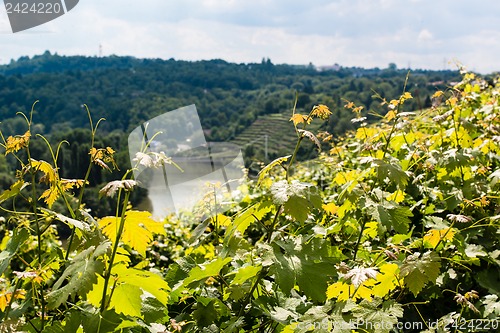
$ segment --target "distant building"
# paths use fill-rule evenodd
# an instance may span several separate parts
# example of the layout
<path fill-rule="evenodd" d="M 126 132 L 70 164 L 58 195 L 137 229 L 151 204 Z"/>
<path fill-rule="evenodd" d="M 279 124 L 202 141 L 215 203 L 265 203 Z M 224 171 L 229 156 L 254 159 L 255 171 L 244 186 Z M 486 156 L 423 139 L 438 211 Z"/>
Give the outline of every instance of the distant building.
<path fill-rule="evenodd" d="M 338 71 L 342 68 L 341 67 L 338 63 L 333 64 L 335 65 L 325 66 L 321 66 L 317 67 L 317 70 L 320 71 Z"/>

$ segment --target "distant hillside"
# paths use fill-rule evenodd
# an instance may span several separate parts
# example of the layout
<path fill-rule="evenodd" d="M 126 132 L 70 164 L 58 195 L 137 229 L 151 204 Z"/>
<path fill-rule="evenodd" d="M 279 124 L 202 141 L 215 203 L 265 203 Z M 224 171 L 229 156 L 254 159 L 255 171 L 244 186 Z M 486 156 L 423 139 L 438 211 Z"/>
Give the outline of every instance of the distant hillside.
<path fill-rule="evenodd" d="M 321 129 L 340 136 L 354 127 L 352 112 L 343 107 L 349 100 L 371 112 L 385 113 L 386 108 L 375 94 L 388 100 L 401 96 L 408 70 L 391 67 L 384 69 L 369 69 L 336 67 L 332 70 L 319 71 L 312 66 L 275 65 L 268 58 L 253 64 L 238 64 L 217 60 L 189 62 L 176 60 L 140 59 L 129 57 L 66 57 L 47 53 L 32 58 L 24 57 L 0 67 L 0 128 L 4 136 L 26 133 L 26 122 L 16 112 L 29 113 L 35 101 L 30 148 L 39 159 L 51 161 L 44 142 L 34 134 L 42 133 L 55 145 L 64 139 L 69 143 L 61 146 L 57 163 L 63 178 L 83 178 L 87 171 L 91 133 L 84 104 L 88 105 L 95 123 L 100 117 L 107 120 L 100 123 L 95 143 L 96 147 L 112 147 L 116 152 L 115 159 L 121 170 L 113 173 L 95 167 L 89 175 L 89 192 L 85 200 L 90 208 L 100 216 L 113 214 L 114 208 L 109 201 L 98 200 L 98 192 L 108 181 L 120 179 L 130 165 L 127 144 L 127 136 L 131 129 L 154 117 L 183 106 L 196 104 L 207 141 L 230 141 L 242 147 L 246 163 L 251 172 L 258 171 L 260 162 L 291 153 L 294 145 L 293 125 L 289 121 L 294 103 L 297 98 L 297 112 L 306 114 L 317 104 L 325 104 L 333 111 L 327 123 L 321 124 Z M 430 97 L 437 89 L 446 89 L 450 82 L 461 80 L 457 71 L 412 71 L 406 89 L 415 97 L 405 103 L 405 111 L 422 109 L 431 105 Z M 14 172 L 18 161 L 11 156 L 0 159 L 0 188 L 7 188 L 15 182 Z M 314 148 L 308 140 L 302 144 L 297 159 L 306 159 L 314 156 Z M 137 190 L 131 198 L 133 203 L 139 202 L 145 194 Z M 363 111 L 369 122 L 379 118 Z M 314 132 L 318 129 L 319 121 L 309 128 Z"/>
<path fill-rule="evenodd" d="M 319 71 L 312 66 L 275 65 L 268 59 L 252 64 L 238 64 L 217 60 L 191 62 L 174 60 L 146 59 L 113 56 L 104 58 L 76 56 L 69 57 L 47 53 L 30 58 L 24 57 L 0 67 L 0 116 L 4 133 L 20 133 L 23 129 L 23 121 L 14 115 L 19 111 L 28 112 L 35 101 L 39 101 L 35 108 L 34 121 L 38 124 L 37 131 L 48 134 L 88 126 L 87 115 L 82 105 L 88 105 L 95 119 L 106 118 L 100 129 L 106 132 L 118 131 L 126 133 L 143 122 L 167 111 L 191 104 L 196 104 L 209 140 L 216 141 L 232 139 L 243 134 L 247 128 L 255 122 L 260 123 L 264 115 L 290 113 L 297 91 L 299 110 L 310 110 L 313 105 L 320 103 L 328 105 L 334 113 L 326 129 L 339 134 L 352 127 L 349 112 L 342 109 L 346 99 L 374 110 L 381 109 L 377 100 L 373 98 L 374 91 L 388 99 L 398 96 L 403 88 L 407 70 L 391 68 L 383 69 L 368 69 L 335 67 L 335 70 Z M 429 105 L 432 93 L 458 77 L 458 73 L 453 71 L 413 71 L 407 88 L 416 98 L 408 103 L 408 109 L 418 109 Z"/>

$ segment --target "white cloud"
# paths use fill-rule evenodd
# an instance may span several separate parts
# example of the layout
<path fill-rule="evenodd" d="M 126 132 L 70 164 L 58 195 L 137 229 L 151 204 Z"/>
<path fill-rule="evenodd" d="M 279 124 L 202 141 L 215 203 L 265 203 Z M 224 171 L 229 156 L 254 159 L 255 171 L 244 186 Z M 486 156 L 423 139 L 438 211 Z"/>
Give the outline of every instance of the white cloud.
<path fill-rule="evenodd" d="M 9 34 L 12 32 L 6 11 L 3 10 L 2 6 L 0 6 L 0 34 Z"/>
<path fill-rule="evenodd" d="M 417 39 L 418 42 L 423 42 L 423 43 L 432 41 L 433 39 L 433 35 L 430 31 L 426 29 L 422 29 L 419 33 Z"/>

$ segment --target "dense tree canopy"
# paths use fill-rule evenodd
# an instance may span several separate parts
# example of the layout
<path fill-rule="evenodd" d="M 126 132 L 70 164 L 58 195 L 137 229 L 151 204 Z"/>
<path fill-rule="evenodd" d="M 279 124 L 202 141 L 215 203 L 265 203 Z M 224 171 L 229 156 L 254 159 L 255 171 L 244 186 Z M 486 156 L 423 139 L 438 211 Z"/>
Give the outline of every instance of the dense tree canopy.
<path fill-rule="evenodd" d="M 376 91 L 382 98 L 392 99 L 400 94 L 408 71 L 391 68 L 383 69 L 340 68 L 320 71 L 311 66 L 275 65 L 268 59 L 255 64 L 236 64 L 218 60 L 190 62 L 186 61 L 151 59 L 138 59 L 130 57 L 68 57 L 46 53 L 32 58 L 24 57 L 0 68 L 0 115 L 5 133 L 17 133 L 22 127 L 23 122 L 14 117 L 17 111 L 28 111 L 34 101 L 39 100 L 35 115 L 36 122 L 40 124 L 38 130 L 47 134 L 77 127 L 86 127 L 88 123 L 83 104 L 88 105 L 95 119 L 103 117 L 110 120 L 102 124 L 101 130 L 108 132 L 115 130 L 126 131 L 136 127 L 142 122 L 170 110 L 187 105 L 196 104 L 204 127 L 212 140 L 227 140 L 247 127 L 260 115 L 290 111 L 298 92 L 298 109 L 310 109 L 314 103 L 325 103 L 335 110 L 328 129 L 338 134 L 344 132 L 349 125 L 349 113 L 342 110 L 346 99 L 365 106 L 365 109 L 381 109 L 373 96 Z M 420 71 L 413 71 L 407 88 L 416 98 L 407 106 L 411 109 L 418 109 L 429 105 L 432 93 L 457 78 L 457 71 Z"/>

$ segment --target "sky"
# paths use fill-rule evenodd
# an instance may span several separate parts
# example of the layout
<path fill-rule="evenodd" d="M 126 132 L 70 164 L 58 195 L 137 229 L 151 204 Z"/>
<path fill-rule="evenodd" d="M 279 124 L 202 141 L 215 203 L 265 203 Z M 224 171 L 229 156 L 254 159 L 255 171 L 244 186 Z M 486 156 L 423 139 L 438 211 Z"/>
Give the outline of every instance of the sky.
<path fill-rule="evenodd" d="M 4 7 L 0 7 L 0 63 L 7 63 L 22 56 L 33 56 L 48 51 L 62 55 L 108 56 L 113 55 L 185 60 L 219 59 L 239 63 L 259 62 L 268 57 L 274 64 L 313 64 L 317 66 L 330 66 L 336 63 L 346 67 L 385 68 L 392 62 L 399 68 L 438 69 L 456 69 L 456 62 L 461 63 L 471 70 L 482 73 L 489 73 L 500 70 L 500 1 L 495 0 L 301 0 L 81 0 L 75 8 L 57 19 L 26 31 L 13 34 Z"/>

